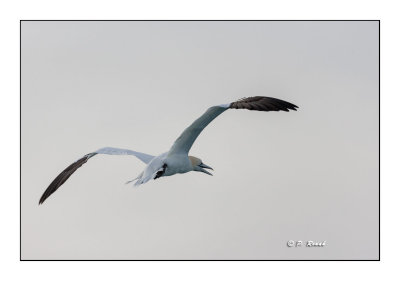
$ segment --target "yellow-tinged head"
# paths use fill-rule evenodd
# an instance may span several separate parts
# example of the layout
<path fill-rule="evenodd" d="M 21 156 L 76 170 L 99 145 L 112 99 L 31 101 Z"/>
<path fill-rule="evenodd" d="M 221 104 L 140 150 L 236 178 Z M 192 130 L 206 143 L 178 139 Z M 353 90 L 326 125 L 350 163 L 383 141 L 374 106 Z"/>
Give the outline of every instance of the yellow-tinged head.
<path fill-rule="evenodd" d="M 198 158 L 193 156 L 189 156 L 189 159 L 193 168 L 193 171 L 196 171 L 205 173 L 212 176 L 212 174 L 206 170 L 204 169 L 209 169 L 213 170 L 211 167 L 203 163 L 201 159 Z"/>

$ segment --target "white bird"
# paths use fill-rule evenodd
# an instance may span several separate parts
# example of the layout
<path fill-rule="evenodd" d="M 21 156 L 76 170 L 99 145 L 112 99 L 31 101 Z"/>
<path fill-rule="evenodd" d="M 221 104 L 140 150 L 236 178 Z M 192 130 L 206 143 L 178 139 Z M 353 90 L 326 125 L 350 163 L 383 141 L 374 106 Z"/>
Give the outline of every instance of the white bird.
<path fill-rule="evenodd" d="M 137 186 L 145 183 L 152 179 L 155 179 L 166 176 L 170 176 L 179 173 L 186 173 L 192 171 L 202 172 L 212 176 L 212 174 L 205 169 L 213 169 L 202 162 L 202 160 L 196 157 L 187 155 L 196 139 L 205 127 L 218 116 L 225 111 L 229 109 L 244 109 L 262 111 L 283 111 L 296 110 L 297 106 L 288 102 L 274 98 L 269 97 L 255 96 L 257 97 L 244 98 L 232 103 L 219 105 L 210 107 L 205 113 L 196 120 L 187 128 L 183 132 L 174 143 L 168 152 L 163 153 L 158 156 L 154 156 L 126 149 L 113 148 L 109 147 L 102 148 L 94 152 L 87 154 L 69 166 L 56 177 L 45 191 L 39 201 L 40 205 L 65 182 L 74 172 L 91 158 L 98 154 L 121 155 L 131 155 L 135 156 L 143 162 L 147 164 L 143 172 L 139 174 L 136 178 L 127 183 L 137 180 L 134 185 Z"/>

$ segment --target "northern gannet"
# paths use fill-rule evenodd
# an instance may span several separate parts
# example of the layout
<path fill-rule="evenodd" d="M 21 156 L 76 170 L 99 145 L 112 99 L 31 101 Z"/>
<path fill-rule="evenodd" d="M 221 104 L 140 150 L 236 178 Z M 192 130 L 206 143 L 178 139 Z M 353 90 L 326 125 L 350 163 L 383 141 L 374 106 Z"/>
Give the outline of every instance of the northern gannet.
<path fill-rule="evenodd" d="M 143 172 L 139 174 L 136 178 L 128 182 L 136 181 L 134 185 L 137 186 L 145 183 L 152 179 L 155 179 L 166 176 L 170 176 L 179 173 L 186 173 L 192 171 L 202 172 L 211 175 L 206 169 L 214 170 L 209 166 L 203 163 L 201 159 L 193 156 L 189 156 L 188 153 L 196 139 L 205 127 L 218 116 L 225 111 L 229 109 L 244 109 L 260 111 L 283 111 L 296 110 L 297 106 L 288 102 L 279 99 L 268 97 L 257 96 L 255 97 L 244 98 L 234 102 L 210 107 L 205 113 L 196 120 L 187 128 L 183 132 L 174 143 L 168 152 L 163 153 L 158 156 L 154 156 L 147 154 L 126 149 L 106 147 L 85 155 L 62 171 L 51 183 L 40 198 L 39 203 L 40 205 L 65 182 L 74 172 L 91 158 L 97 154 L 120 155 L 131 155 L 135 156 L 143 162 L 147 164 Z"/>

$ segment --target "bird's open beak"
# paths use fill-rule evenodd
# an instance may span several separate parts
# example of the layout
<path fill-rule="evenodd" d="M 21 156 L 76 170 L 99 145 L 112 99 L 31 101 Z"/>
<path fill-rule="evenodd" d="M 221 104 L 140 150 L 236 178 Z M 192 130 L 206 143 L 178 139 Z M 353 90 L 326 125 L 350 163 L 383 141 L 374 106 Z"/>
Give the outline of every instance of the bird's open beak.
<path fill-rule="evenodd" d="M 203 163 L 199 165 L 200 169 L 200 171 L 207 174 L 212 176 L 212 174 L 206 170 L 204 169 L 209 169 L 213 170 L 213 168 Z"/>

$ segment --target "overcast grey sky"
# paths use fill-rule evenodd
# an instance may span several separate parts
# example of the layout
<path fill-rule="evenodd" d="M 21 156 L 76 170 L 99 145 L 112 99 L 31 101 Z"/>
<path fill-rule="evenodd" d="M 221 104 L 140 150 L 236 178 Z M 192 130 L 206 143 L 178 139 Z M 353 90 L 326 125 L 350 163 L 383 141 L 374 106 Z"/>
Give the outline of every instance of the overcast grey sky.
<path fill-rule="evenodd" d="M 378 259 L 378 22 L 22 22 L 22 259 Z M 37 201 L 50 182 L 67 166 L 85 154 L 105 146 L 127 148 L 155 155 L 167 151 L 181 132 L 210 106 L 254 95 L 273 96 L 299 105 L 298 112 L 252 112 L 244 110 L 230 110 L 222 114 L 203 131 L 190 152 L 215 169 L 213 178 L 199 172 L 158 179 L 137 188 L 123 184 L 144 170 L 144 164 L 134 157 L 101 155 L 93 158 L 78 171 L 39 208 Z M 324 248 L 286 247 L 287 240 L 328 241 Z"/>

